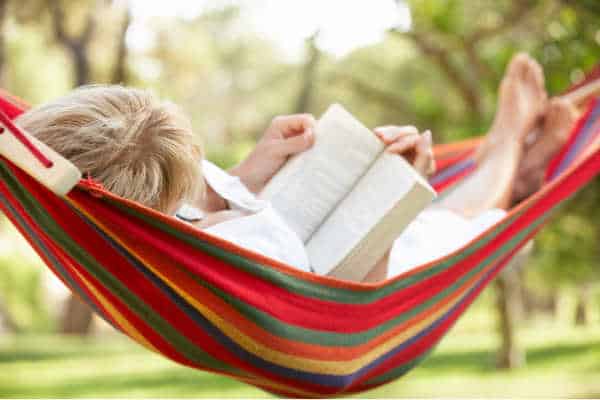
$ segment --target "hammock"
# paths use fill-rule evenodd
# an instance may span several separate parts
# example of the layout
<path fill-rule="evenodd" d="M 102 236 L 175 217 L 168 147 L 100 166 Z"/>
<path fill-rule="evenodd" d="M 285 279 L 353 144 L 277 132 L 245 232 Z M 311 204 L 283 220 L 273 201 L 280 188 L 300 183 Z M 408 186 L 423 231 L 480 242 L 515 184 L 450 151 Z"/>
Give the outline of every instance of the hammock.
<path fill-rule="evenodd" d="M 110 324 L 144 346 L 186 366 L 226 375 L 273 393 L 296 397 L 321 397 L 365 391 L 399 378 L 421 362 L 484 288 L 519 249 L 539 231 L 554 209 L 600 173 L 600 100 L 592 100 L 566 145 L 551 163 L 544 188 L 511 210 L 505 218 L 457 252 L 378 284 L 352 283 L 305 273 L 212 236 L 175 219 L 114 195 L 85 179 L 64 197 L 57 196 L 7 159 L 0 158 L 0 206 L 53 272 L 79 297 Z M 434 151 L 440 171 L 430 180 L 437 190 L 445 191 L 475 168 L 471 157 L 478 140 L 438 146 Z M 8 134 L 19 135 L 20 130 L 9 123 L 26 107 L 6 93 L 0 96 L 1 121 Z"/>

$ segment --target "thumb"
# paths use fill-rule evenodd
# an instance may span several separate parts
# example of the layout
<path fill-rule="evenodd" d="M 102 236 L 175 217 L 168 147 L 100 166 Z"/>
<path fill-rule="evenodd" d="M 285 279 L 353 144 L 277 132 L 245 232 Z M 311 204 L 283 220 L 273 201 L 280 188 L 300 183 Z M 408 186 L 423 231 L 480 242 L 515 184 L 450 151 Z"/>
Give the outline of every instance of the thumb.
<path fill-rule="evenodd" d="M 308 149 L 313 145 L 314 141 L 314 135 L 311 129 L 307 129 L 304 134 L 290 137 L 286 139 L 280 140 L 278 145 L 279 149 L 278 153 L 283 156 L 288 156 L 296 154 L 304 151 Z"/>

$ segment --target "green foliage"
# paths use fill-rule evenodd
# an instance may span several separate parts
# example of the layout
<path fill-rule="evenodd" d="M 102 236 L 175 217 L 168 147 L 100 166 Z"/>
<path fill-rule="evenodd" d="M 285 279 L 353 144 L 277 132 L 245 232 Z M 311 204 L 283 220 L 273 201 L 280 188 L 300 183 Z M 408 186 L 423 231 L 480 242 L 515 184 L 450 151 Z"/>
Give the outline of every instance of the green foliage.
<path fill-rule="evenodd" d="M 4 252 L 0 257 L 0 292 L 2 300 L 11 316 L 19 329 L 28 331 L 39 332 L 47 332 L 52 325 L 49 316 L 42 293 L 42 286 L 41 282 L 42 272 L 39 265 L 34 265 L 26 260 L 20 259 L 18 254 Z"/>
<path fill-rule="evenodd" d="M 600 224 L 600 211 L 598 207 L 600 203 L 600 179 L 593 184 L 583 190 L 574 201 L 570 202 L 559 214 L 555 220 L 538 235 L 536 246 L 536 254 L 532 261 L 533 273 L 541 280 L 551 287 L 562 286 L 566 284 L 586 284 L 600 279 Z"/>

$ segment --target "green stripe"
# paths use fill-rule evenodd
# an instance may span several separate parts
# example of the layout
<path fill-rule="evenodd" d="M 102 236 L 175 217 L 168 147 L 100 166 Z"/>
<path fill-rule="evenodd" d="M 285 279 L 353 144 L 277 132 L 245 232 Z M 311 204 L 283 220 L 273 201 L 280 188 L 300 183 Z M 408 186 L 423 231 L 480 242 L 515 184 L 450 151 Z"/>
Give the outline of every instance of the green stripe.
<path fill-rule="evenodd" d="M 120 202 L 110 199 L 109 202 L 125 213 L 167 233 L 192 246 L 204 253 L 208 254 L 272 283 L 277 286 L 302 296 L 321 300 L 347 304 L 369 304 L 398 291 L 415 284 L 445 270 L 466 258 L 491 241 L 526 210 L 525 209 L 503 222 L 491 232 L 477 241 L 460 253 L 432 267 L 388 284 L 372 291 L 360 291 L 349 289 L 332 287 L 293 276 L 278 270 L 247 259 L 181 231 L 169 225 L 131 208 Z"/>
<path fill-rule="evenodd" d="M 514 248 L 522 239 L 543 222 L 539 220 L 507 242 L 491 255 L 448 287 L 426 301 L 389 320 L 382 324 L 370 329 L 355 333 L 338 333 L 309 329 L 286 323 L 242 301 L 236 297 L 219 289 L 200 279 L 184 268 L 180 269 L 197 283 L 207 288 L 247 318 L 270 333 L 289 340 L 325 346 L 350 347 L 366 343 L 402 323 L 425 311 L 452 294 L 466 282 L 487 266 Z"/>
<path fill-rule="evenodd" d="M 100 264 L 73 241 L 46 212 L 32 195 L 21 186 L 4 161 L 0 161 L 0 176 L 4 181 L 12 194 L 22 205 L 28 213 L 53 240 L 56 244 L 66 251 L 72 258 L 98 280 L 102 285 L 123 302 L 147 324 L 175 348 L 181 355 L 193 362 L 200 365 L 225 372 L 233 373 L 239 376 L 247 376 L 245 372 L 219 361 L 200 349 L 177 331 L 151 308 L 129 291 L 127 287 L 106 271 Z"/>
<path fill-rule="evenodd" d="M 351 334 L 343 334 L 307 329 L 284 323 L 268 314 L 254 308 L 231 295 L 209 285 L 205 282 L 198 281 L 197 277 L 189 275 L 194 279 L 207 287 L 249 318 L 270 332 L 285 338 L 292 340 L 328 346 L 352 346 L 367 342 L 390 329 L 424 311 L 453 292 L 458 287 L 503 252 L 506 247 L 517 241 L 519 237 L 527 233 L 541 222 L 540 221 L 510 241 L 451 286 L 422 304 L 383 324 L 363 332 Z M 273 271 L 280 275 L 284 274 L 248 261 L 241 257 L 229 254 L 229 256 L 250 267 L 265 273 Z M 426 271 L 428 276 L 432 275 L 434 270 L 440 270 L 452 264 L 450 259 L 441 265 Z M 173 235 L 182 239 L 182 241 L 191 237 L 168 226 Z M 197 239 L 193 239 L 199 246 L 214 250 L 215 247 Z M 112 287 L 118 287 L 119 283 L 115 281 L 108 284 Z M 410 278 L 411 283 L 418 281 L 418 275 Z M 99 277 L 102 281 L 114 278 L 109 276 Z M 332 290 L 328 287 L 320 286 L 322 291 Z M 479 247 L 491 240 L 490 236 L 483 243 L 479 243 Z M 475 252 L 475 246 L 469 249 L 470 253 Z M 100 274 L 105 273 L 100 266 L 96 266 L 100 270 Z M 149 223 L 156 222 L 150 219 L 144 219 Z M 217 253 L 227 253 L 218 248 Z M 124 287 L 120 289 L 128 293 L 127 289 Z M 508 219 L 503 225 L 510 223 Z M 358 295 L 366 294 L 358 291 Z M 132 210 L 125 207 L 125 211 Z M 464 258 L 464 254 L 460 257 L 453 258 Z M 502 230 L 500 226 L 496 231 Z"/>
<path fill-rule="evenodd" d="M 68 287 L 83 299 L 87 298 L 86 294 L 81 289 L 72 278 L 72 277 L 68 275 L 63 267 L 56 258 L 54 254 L 50 252 L 47 247 L 33 231 L 29 225 L 8 200 L 4 196 L 0 200 L 8 210 L 15 220 L 13 223 L 21 227 L 29 238 L 29 239 L 33 241 L 37 247 L 37 251 L 43 254 L 48 263 L 54 267 L 53 272 L 66 282 Z M 86 304 L 93 309 L 104 319 L 110 324 L 112 325 L 112 323 L 94 304 L 87 300 Z"/>

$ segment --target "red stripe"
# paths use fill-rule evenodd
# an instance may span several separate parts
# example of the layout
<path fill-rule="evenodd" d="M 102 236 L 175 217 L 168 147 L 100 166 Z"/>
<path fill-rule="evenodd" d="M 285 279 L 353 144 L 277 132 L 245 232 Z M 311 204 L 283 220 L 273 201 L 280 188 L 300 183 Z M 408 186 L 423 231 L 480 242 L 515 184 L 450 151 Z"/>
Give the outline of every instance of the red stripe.
<path fill-rule="evenodd" d="M 182 355 L 169 343 L 158 334 L 142 319 L 130 311 L 124 303 L 105 288 L 98 281 L 54 243 L 48 239 L 47 235 L 40 230 L 38 225 L 31 219 L 22 207 L 6 189 L 4 184 L 0 184 L 0 190 L 26 221 L 36 235 L 67 270 L 71 270 L 69 276 L 76 282 L 78 287 L 85 293 L 87 298 L 93 301 L 96 306 L 110 319 L 112 323 L 124 330 L 119 324 L 89 290 L 86 285 L 77 274 L 72 272 L 75 270 L 85 278 L 126 320 L 140 332 L 142 336 L 164 356 L 183 365 L 223 374 L 223 372 L 196 364 Z M 71 287 L 53 267 L 52 262 L 48 259 L 43 251 L 39 248 L 26 231 L 24 231 L 12 214 L 2 206 L 6 214 L 25 238 L 32 246 L 48 266 L 67 287 Z M 234 375 L 224 373 L 228 376 Z"/>
<path fill-rule="evenodd" d="M 212 258 L 183 243 L 175 242 L 166 234 L 119 214 L 105 205 L 91 202 L 97 206 L 89 206 L 98 218 L 118 224 L 139 240 L 140 250 L 147 254 L 151 254 L 151 250 L 164 252 L 172 257 L 174 261 L 190 270 L 199 277 L 250 304 L 288 323 L 313 329 L 341 332 L 358 332 L 374 327 L 438 293 L 490 254 L 511 237 L 505 234 L 494 240 L 484 248 L 460 263 L 437 275 L 371 304 L 362 305 L 340 304 L 296 295 L 276 285 L 262 280 L 225 263 Z M 88 200 L 81 194 L 77 194 L 83 204 Z M 569 181 L 578 180 L 577 174 L 571 174 Z"/>
<path fill-rule="evenodd" d="M 590 101 L 584 114 L 582 117 L 578 119 L 576 124 L 572 129 L 567 142 L 562 148 L 560 152 L 551 160 L 546 171 L 545 178 L 546 182 L 554 173 L 568 153 L 571 148 L 577 140 L 578 137 L 583 127 L 587 122 L 595 107 L 600 101 L 599 99 L 595 99 Z"/>
<path fill-rule="evenodd" d="M 13 119 L 17 117 L 25 111 L 29 107 L 25 102 L 4 90 L 0 89 L 0 110 L 6 113 L 9 118 Z"/>
<path fill-rule="evenodd" d="M 443 181 L 438 183 L 433 186 L 436 191 L 442 192 L 455 184 L 459 182 L 464 178 L 472 173 L 475 169 L 475 163 L 473 165 L 454 175 Z"/>
<path fill-rule="evenodd" d="M 437 173 L 441 172 L 445 169 L 454 165 L 468 158 L 474 154 L 474 149 L 470 149 L 449 157 L 440 158 L 436 158 L 436 165 Z"/>
<path fill-rule="evenodd" d="M 370 390 L 385 384 L 389 382 L 383 382 L 373 385 L 362 385 L 363 382 L 381 375 L 413 360 L 428 351 L 441 340 L 459 318 L 464 315 L 465 311 L 478 297 L 482 290 L 486 288 L 491 280 L 495 278 L 498 274 L 508 263 L 511 259 L 523 246 L 529 240 L 534 237 L 538 230 L 532 233 L 498 263 L 494 270 L 489 276 L 485 278 L 479 286 L 465 298 L 463 302 L 450 314 L 446 320 L 426 335 L 416 341 L 411 345 L 371 371 L 354 384 L 348 393 Z"/>
<path fill-rule="evenodd" d="M 343 304 L 306 297 L 287 291 L 283 288 L 254 276 L 198 251 L 198 250 L 179 242 L 175 242 L 166 234 L 119 214 L 115 209 L 102 205 L 94 208 L 94 214 L 99 220 L 110 221 L 126 231 L 130 243 L 133 237 L 139 244 L 135 251 L 148 255 L 149 260 L 153 251 L 168 254 L 173 261 L 193 271 L 194 275 L 277 318 L 288 323 L 313 329 L 342 332 L 358 332 L 376 326 L 421 303 L 436 294 L 469 269 L 469 265 L 450 269 L 446 272 L 420 282 L 411 287 L 376 302 L 364 305 Z M 472 257 L 470 265 L 481 261 L 487 254 L 479 253 L 479 257 Z"/>
<path fill-rule="evenodd" d="M 540 200 L 538 206 L 529 210 L 503 234 L 511 238 L 534 221 L 542 214 L 548 211 L 557 203 L 568 197 L 592 179 L 600 169 L 600 152 L 596 154 L 585 162 L 583 166 L 583 172 L 559 186 L 551 193 Z M 456 310 L 450 318 L 426 336 L 404 351 L 398 354 L 360 379 L 363 382 L 382 374 L 413 359 L 427 350 L 437 342 L 459 316 L 463 314 L 464 309 L 468 306 L 497 274 L 502 269 L 499 268 L 485 280 L 483 284 L 469 296 L 467 301 Z M 505 257 L 501 263 L 503 267 L 511 257 L 515 253 L 531 238 L 538 232 L 539 228 L 528 235 L 527 239 L 523 240 L 520 245 Z"/>
<path fill-rule="evenodd" d="M 397 315 L 399 311 L 406 310 L 413 304 L 438 293 L 430 287 L 437 282 L 440 290 L 446 282 L 454 280 L 465 268 L 454 267 L 442 275 L 425 281 L 420 284 L 372 304 L 363 306 L 343 305 L 306 298 L 292 294 L 274 285 L 255 278 L 221 262 L 215 260 L 190 248 L 185 248 L 185 263 L 208 280 L 227 291 L 289 323 L 319 329 L 343 332 L 357 332 L 377 325 Z M 166 246 L 165 250 L 177 260 L 177 253 L 168 245 L 169 237 L 158 238 L 155 232 L 141 232 L 137 228 L 136 234 L 146 235 L 142 239 L 144 247 L 150 245 L 155 251 L 157 246 Z M 96 213 L 102 210 L 102 204 L 92 199 L 95 206 L 89 207 Z M 113 218 L 102 218 L 119 223 L 117 218 L 126 219 L 117 215 Z M 129 220 L 120 221 L 122 225 L 136 225 Z M 323 313 L 335 316 L 335 318 L 322 318 Z M 361 317 L 362 324 L 357 323 L 357 317 Z M 423 286 L 429 290 L 423 291 Z M 340 315 L 346 316 L 340 320 Z M 401 302 L 401 306 L 394 305 Z M 470 264 L 474 264 L 472 258 Z"/>
<path fill-rule="evenodd" d="M 86 224 L 82 222 L 62 200 L 55 196 L 47 196 L 46 189 L 34 182 L 20 171 L 14 171 L 15 174 L 20 174 L 19 179 L 27 189 L 45 208 L 53 220 L 57 222 L 69 237 L 73 238 L 87 252 L 93 255 L 97 262 L 101 265 L 120 282 L 126 282 L 129 291 L 141 299 L 158 315 L 165 320 L 178 332 L 185 337 L 198 348 L 202 349 L 216 359 L 257 376 L 262 376 L 274 381 L 294 386 L 299 386 L 295 380 L 282 377 L 260 369 L 240 359 L 204 331 L 196 323 L 149 280 L 133 267 L 109 246 Z M 317 385 L 302 383 L 303 388 L 309 387 L 316 391 L 330 390 Z M 145 336 L 152 332 L 151 328 L 144 330 L 134 324 Z M 91 279 L 90 275 L 86 273 L 84 268 L 77 267 L 77 271 L 83 273 L 86 277 Z M 103 291 L 103 295 L 114 301 L 115 297 Z M 200 365 L 194 365 L 198 368 L 206 369 Z"/>

